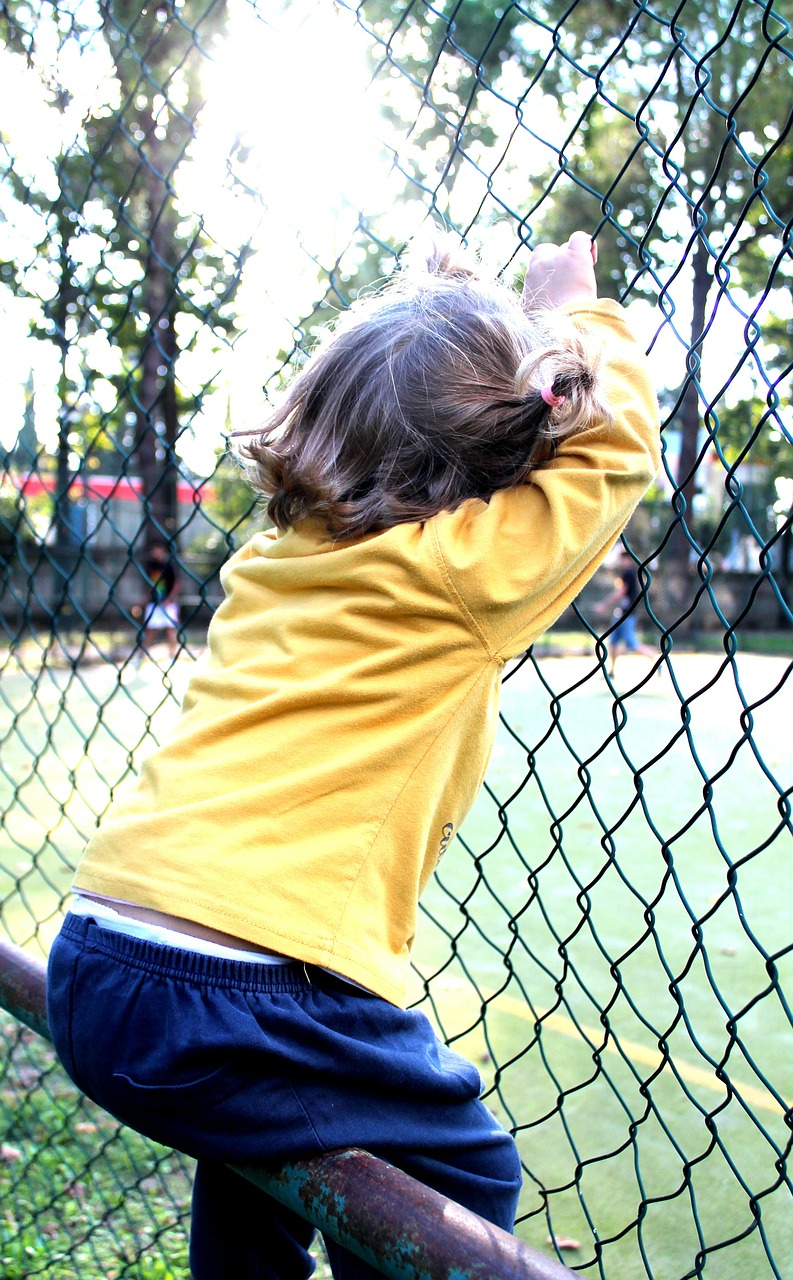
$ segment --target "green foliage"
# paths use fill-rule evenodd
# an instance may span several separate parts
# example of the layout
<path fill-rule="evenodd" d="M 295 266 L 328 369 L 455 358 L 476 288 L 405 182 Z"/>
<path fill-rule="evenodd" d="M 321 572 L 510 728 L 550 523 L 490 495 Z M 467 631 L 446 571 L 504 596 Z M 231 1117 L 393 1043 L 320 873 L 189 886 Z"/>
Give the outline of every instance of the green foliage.
<path fill-rule="evenodd" d="M 779 235 L 789 218 L 791 173 L 790 50 L 783 22 L 770 10 L 763 17 L 755 7 L 714 0 L 680 7 L 671 0 L 629 13 L 626 5 L 603 5 L 583 0 L 569 8 L 555 1 L 532 9 L 532 18 L 555 28 L 554 50 L 542 79 L 562 105 L 567 131 L 548 201 L 540 206 L 539 238 L 564 239 L 578 226 L 597 232 L 602 293 L 618 298 L 644 293 L 654 296 L 670 285 L 674 300 L 690 289 L 690 349 L 698 356 L 700 381 L 712 358 L 714 345 L 704 341 L 715 288 L 746 291 L 752 301 L 747 313 L 763 315 L 754 326 L 752 358 L 761 380 L 783 369 L 789 360 L 789 323 L 778 318 L 789 310 L 791 275 L 789 257 L 779 253 Z M 672 424 L 681 437 L 676 482 L 690 514 L 694 506 L 702 418 L 696 388 L 692 382 L 679 400 Z M 534 66 L 541 28 L 530 22 L 519 33 L 526 39 L 525 65 Z M 772 450 L 764 463 L 771 487 L 787 466 L 783 448 Z M 679 526 L 671 536 L 670 557 L 686 564 L 689 545 Z M 719 404 L 712 407 L 726 421 L 734 411 Z"/>
<path fill-rule="evenodd" d="M 218 462 L 212 477 L 212 497 L 202 502 L 202 512 L 214 527 L 207 533 L 203 532 L 191 545 L 192 552 L 206 552 L 216 555 L 219 563 L 226 559 L 228 552 L 241 544 L 268 524 L 265 514 L 239 463 L 225 450 L 218 457 Z"/>
<path fill-rule="evenodd" d="M 4 1048 L 4 1065 L 0 1075 L 0 1107 L 6 1121 L 0 1153 L 0 1272 L 5 1280 L 29 1280 L 38 1275 L 57 1280 L 188 1280 L 189 1274 L 183 1216 L 189 1198 L 188 1163 L 125 1129 L 80 1095 L 57 1064 L 52 1049 L 0 1011 L 0 1043 Z M 14 1085 L 24 1080 L 24 1091 Z"/>
<path fill-rule="evenodd" d="M 661 194 L 658 178 L 646 164 L 633 120 L 595 101 L 589 108 L 562 159 L 560 173 L 554 184 L 552 197 L 542 208 L 537 239 L 563 243 L 575 230 L 584 229 L 597 233 L 599 291 L 602 296 L 620 299 L 627 291 L 654 287 L 647 275 L 643 255 L 647 254 L 647 241 Z"/>
<path fill-rule="evenodd" d="M 375 36 L 371 56 L 376 62 L 386 57 L 405 75 L 426 84 L 430 89 L 444 85 L 444 93 L 449 91 L 449 80 L 453 83 L 459 105 L 476 93 L 477 85 L 493 79 L 514 46 L 516 32 L 522 20 L 519 7 L 511 5 L 495 8 L 489 0 L 467 0 L 462 4 L 447 0 L 431 5 L 401 6 L 389 0 L 364 0 L 356 9 L 362 25 Z M 443 59 L 448 60 L 447 74 L 434 75 Z"/>
<path fill-rule="evenodd" d="M 410 143 L 400 161 L 408 199 L 421 192 L 435 215 L 449 216 L 455 182 L 464 162 L 486 152 L 500 141 L 489 112 L 492 96 L 489 92 L 514 48 L 522 16 L 520 8 L 512 4 L 496 8 L 487 0 L 401 6 L 386 0 L 364 0 L 357 8 L 358 19 L 373 38 L 369 57 L 375 71 L 393 67 L 395 80 L 381 79 L 381 110 L 400 135 L 408 125 Z"/>
<path fill-rule="evenodd" d="M 720 408 L 714 419 L 714 437 L 726 462 L 731 466 L 741 463 L 747 463 L 766 468 L 774 475 L 793 475 L 793 454 L 779 422 L 770 414 L 766 402 L 756 398 Z"/>
<path fill-rule="evenodd" d="M 30 542 L 37 538 L 45 527 L 50 505 L 49 498 L 39 495 L 33 498 L 22 496 L 12 482 L 5 482 L 0 489 L 0 557 L 6 557 L 14 551 L 20 542 Z"/>
<path fill-rule="evenodd" d="M 565 9 L 559 51 L 548 70 L 549 82 L 561 98 L 574 129 L 561 162 L 563 170 L 581 181 L 588 172 L 606 218 L 631 233 L 633 243 L 649 241 L 654 258 L 665 261 L 665 234 L 681 236 L 681 222 L 671 217 L 676 206 L 700 226 L 715 248 L 728 248 L 732 279 L 758 290 L 768 284 L 771 244 L 756 235 L 757 229 L 777 230 L 790 199 L 789 55 L 768 39 L 779 32 L 765 27 L 754 9 L 724 0 L 705 0 L 695 7 L 663 4 L 629 17 L 623 5 L 604 6 L 586 1 Z M 591 225 L 593 208 L 586 188 L 574 183 L 556 185 L 549 225 Z M 635 255 L 623 255 L 622 287 L 630 285 Z M 562 7 L 551 5 L 543 11 L 549 23 L 562 16 Z"/>
<path fill-rule="evenodd" d="M 200 74 L 207 56 L 204 48 L 224 31 L 226 4 L 170 3 L 143 8 L 134 0 L 123 4 L 100 7 L 99 18 L 88 8 L 73 15 L 71 24 L 47 4 L 5 6 L 3 16 L 11 49 L 32 60 L 40 40 L 56 31 L 61 49 L 105 44 L 113 63 L 117 104 L 96 102 L 76 142 L 52 159 L 52 171 L 42 183 L 11 171 L 8 185 L 19 204 L 38 216 L 41 238 L 27 261 L 3 264 L 3 280 L 17 296 L 42 300 L 31 330 L 35 336 L 56 346 L 60 353 L 61 440 L 59 447 L 59 491 L 65 488 L 67 460 L 101 456 L 103 467 L 110 459 L 106 441 L 124 442 L 125 470 L 142 477 L 155 519 L 165 528 L 175 523 L 175 452 L 179 437 L 200 410 L 200 397 L 185 391 L 176 369 L 180 355 L 200 342 L 207 354 L 230 341 L 235 331 L 234 297 L 248 249 L 227 250 L 207 237 L 200 216 L 186 216 L 178 200 L 178 172 L 194 138 L 203 97 Z M 67 106 L 74 86 L 59 80 L 54 67 L 46 86 L 52 105 Z"/>

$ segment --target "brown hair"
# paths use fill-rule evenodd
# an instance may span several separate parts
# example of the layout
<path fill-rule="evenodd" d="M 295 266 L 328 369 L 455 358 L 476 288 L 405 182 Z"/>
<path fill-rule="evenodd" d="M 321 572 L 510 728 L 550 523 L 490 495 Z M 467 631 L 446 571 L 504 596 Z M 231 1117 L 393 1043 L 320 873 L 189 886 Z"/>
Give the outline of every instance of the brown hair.
<path fill-rule="evenodd" d="M 294 379 L 280 407 L 263 427 L 233 435 L 251 437 L 237 448 L 255 487 L 267 498 L 267 511 L 274 524 L 283 530 L 308 517 L 319 518 L 333 537 L 354 538 L 405 522 L 422 521 L 473 498 L 488 499 L 496 492 L 527 481 L 532 471 L 552 458 L 559 441 L 594 421 L 610 418 L 596 394 L 597 358 L 571 326 L 560 327 L 550 312 L 525 314 L 512 288 L 482 279 L 470 263 L 444 245 L 435 246 L 421 269 L 400 269 L 379 295 L 354 305 Z M 543 399 L 542 390 L 550 399 L 565 397 L 557 406 Z"/>

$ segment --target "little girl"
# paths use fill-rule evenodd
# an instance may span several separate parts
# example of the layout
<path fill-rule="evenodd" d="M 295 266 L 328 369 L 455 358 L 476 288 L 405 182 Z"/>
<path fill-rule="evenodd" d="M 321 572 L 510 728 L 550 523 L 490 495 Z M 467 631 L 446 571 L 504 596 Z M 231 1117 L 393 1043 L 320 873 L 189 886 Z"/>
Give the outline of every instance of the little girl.
<path fill-rule="evenodd" d="M 225 598 L 210 626 L 207 659 L 194 674 L 172 739 L 150 756 L 132 788 L 116 798 L 74 876 L 75 902 L 51 951 L 48 1016 L 58 1054 L 77 1086 L 125 1123 L 196 1158 L 190 1258 L 194 1280 L 295 1280 L 311 1275 L 310 1228 L 230 1170 L 226 1162 L 282 1161 L 351 1146 L 366 1148 L 507 1230 L 513 1227 L 522 1173 L 515 1145 L 481 1100 L 476 1068 L 438 1041 L 424 1015 L 404 1008 L 419 896 L 480 788 L 495 734 L 502 670 L 561 615 L 613 545 L 659 466 L 658 415 L 644 360 L 618 304 L 597 299 L 592 240 L 578 231 L 564 247 L 541 246 L 530 257 L 522 300 L 441 251 L 353 312 L 298 375 L 277 414 L 240 447 L 276 529 L 255 535 L 224 567 Z M 334 1276 L 364 1280 L 373 1270 L 328 1240 Z"/>

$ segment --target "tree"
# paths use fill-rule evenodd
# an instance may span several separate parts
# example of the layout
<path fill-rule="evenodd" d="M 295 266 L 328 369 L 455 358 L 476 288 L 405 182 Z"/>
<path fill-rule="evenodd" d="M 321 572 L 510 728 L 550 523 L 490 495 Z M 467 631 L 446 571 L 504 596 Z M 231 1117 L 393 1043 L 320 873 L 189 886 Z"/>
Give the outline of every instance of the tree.
<path fill-rule="evenodd" d="M 512 48 L 522 16 L 519 6 L 508 5 L 495 11 L 489 0 L 468 0 L 436 5 L 409 5 L 399 8 L 388 0 L 365 0 L 356 7 L 357 19 L 372 38 L 371 59 L 374 72 L 379 75 L 383 113 L 394 129 L 396 166 L 404 176 L 406 196 L 420 194 L 432 211 L 452 221 L 454 184 L 464 164 L 476 164 L 478 156 L 487 154 L 501 139 L 490 117 L 490 108 L 496 101 L 490 90 Z"/>
<path fill-rule="evenodd" d="M 203 291 L 201 322 L 212 319 L 219 329 L 232 323 L 226 309 L 239 279 L 240 262 L 222 263 L 223 254 L 213 254 L 214 261 L 198 265 L 206 251 L 200 219 L 183 219 L 178 206 L 176 175 L 194 137 L 203 100 L 201 72 L 206 56 L 204 49 L 223 29 L 226 17 L 226 0 L 187 0 L 182 4 L 166 0 L 156 6 L 141 6 L 138 0 L 101 0 L 100 9 L 102 27 L 120 89 L 120 107 L 108 117 L 96 119 L 88 131 L 92 173 L 91 191 L 104 190 L 116 217 L 115 232 L 124 239 L 126 252 L 140 267 L 133 289 L 104 311 L 111 319 L 113 337 L 129 348 L 132 327 L 138 334 L 136 358 L 123 372 L 118 389 L 135 414 L 135 461 L 143 483 L 147 545 L 177 533 L 176 485 L 178 472 L 179 405 L 176 378 L 178 314 L 195 310 L 195 295 L 211 270 L 215 282 Z"/>
<path fill-rule="evenodd" d="M 112 61 L 117 101 L 96 101 L 73 142 L 53 158 L 54 184 L 10 175 L 18 202 L 38 213 L 42 233 L 35 249 L 38 294 L 28 285 L 26 263 L 4 264 L 3 279 L 17 294 L 44 298 L 32 332 L 57 347 L 60 355 L 58 469 L 55 504 L 56 548 L 68 543 L 70 485 L 75 471 L 97 456 L 108 460 L 107 441 L 114 443 L 126 469 L 143 480 L 145 543 L 177 536 L 176 482 L 179 466 L 177 442 L 184 423 L 196 412 L 197 402 L 177 385 L 176 366 L 188 330 L 227 339 L 234 327 L 233 300 L 247 249 L 227 250 L 208 241 L 201 218 L 180 209 L 177 172 L 188 153 L 203 102 L 201 76 L 207 48 L 224 30 L 226 3 L 191 0 L 148 7 L 130 1 L 100 5 L 98 24 L 89 8 L 71 20 L 46 6 L 31 17 L 28 5 L 5 4 L 1 18 L 6 45 L 36 67 L 36 41 L 46 23 L 56 26 L 62 46 L 106 47 Z M 61 113 L 68 106 L 75 86 L 60 81 L 57 64 L 45 73 L 48 96 Z M 100 337 L 117 353 L 116 373 L 98 373 L 87 339 Z M 103 407 L 92 393 L 99 380 L 116 391 L 114 404 Z M 40 276 L 46 265 L 52 285 L 42 292 Z"/>
<path fill-rule="evenodd" d="M 789 90 L 789 53 L 781 46 L 782 24 L 769 12 L 731 0 L 705 0 L 679 5 L 666 2 L 630 15 L 622 5 L 602 6 L 591 0 L 581 0 L 572 8 L 546 4 L 543 18 L 557 32 L 559 55 L 550 71 L 568 117 L 579 123 L 571 154 L 596 161 L 591 187 L 607 224 L 624 243 L 622 279 L 610 259 L 609 275 L 621 294 L 635 288 L 648 264 L 655 264 L 656 282 L 666 263 L 666 287 L 679 290 L 687 272 L 691 312 L 687 372 L 678 394 L 676 419 L 682 441 L 675 483 L 683 500 L 668 551 L 679 565 L 688 562 L 687 512 L 691 510 L 702 452 L 700 398 L 704 342 L 713 319 L 713 305 L 726 293 L 743 287 L 757 295 L 784 285 L 782 265 L 774 262 L 775 237 L 785 224 L 789 198 L 791 117 Z M 590 219 L 594 202 L 580 182 L 557 186 L 553 209 L 546 222 L 562 235 Z M 623 155 L 626 128 L 635 134 L 631 161 L 611 178 L 600 161 L 613 145 Z M 676 263 L 667 241 L 684 239 L 683 258 Z M 762 350 L 755 348 L 755 358 L 764 378 Z"/>
<path fill-rule="evenodd" d="M 26 381 L 23 421 L 21 429 L 12 447 L 0 452 L 0 555 L 7 558 L 17 547 L 18 540 L 30 537 L 34 528 L 33 519 L 40 514 L 42 499 L 38 494 L 31 494 L 30 477 L 38 471 L 42 451 L 35 426 L 34 397 L 34 382 L 32 372 Z"/>
<path fill-rule="evenodd" d="M 596 234 L 598 254 L 598 279 L 600 295 L 620 299 L 628 291 L 640 293 L 653 286 L 644 257 L 647 252 L 647 238 L 663 190 L 657 174 L 646 163 L 633 119 L 596 101 L 589 103 L 560 159 L 559 173 L 552 178 L 548 197 L 540 209 L 538 240 L 562 243 L 572 232 L 582 227 Z"/>
<path fill-rule="evenodd" d="M 492 129 L 487 102 L 489 89 L 503 99 L 506 68 L 520 66 L 520 89 L 510 91 L 519 125 L 556 151 L 556 163 L 535 178 L 533 194 L 522 205 L 521 235 L 563 240 L 577 226 L 597 228 L 601 281 L 610 296 L 664 291 L 673 290 L 678 316 L 688 308 L 688 369 L 677 390 L 675 420 L 682 438 L 676 480 L 682 501 L 668 554 L 684 565 L 689 555 L 688 529 L 702 451 L 700 439 L 703 347 L 718 303 L 742 288 L 755 297 L 790 287 L 778 241 L 788 222 L 792 140 L 789 86 L 790 52 L 784 41 L 786 26 L 773 12 L 738 0 L 663 0 L 652 8 L 591 0 L 541 0 L 527 9 L 508 6 L 502 11 L 480 2 L 401 7 L 369 0 L 357 9 L 371 21 L 379 65 L 413 82 L 424 109 L 410 135 L 428 155 L 445 154 L 434 170 L 450 193 L 463 156 L 475 159 L 479 121 L 486 122 L 489 179 L 508 168 L 513 136 L 505 140 Z M 408 145 L 400 148 L 400 162 L 409 179 L 438 202 L 431 169 Z M 768 374 L 768 353 L 760 346 L 754 356 Z"/>

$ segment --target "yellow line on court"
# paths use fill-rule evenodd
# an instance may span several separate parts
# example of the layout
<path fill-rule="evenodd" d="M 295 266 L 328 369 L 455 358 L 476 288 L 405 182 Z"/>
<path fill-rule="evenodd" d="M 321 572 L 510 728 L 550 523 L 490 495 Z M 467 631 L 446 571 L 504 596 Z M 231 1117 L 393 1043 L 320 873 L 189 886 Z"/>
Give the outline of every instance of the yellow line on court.
<path fill-rule="evenodd" d="M 532 1024 L 541 1016 L 543 1028 L 579 1041 L 586 1037 L 597 1045 L 602 1041 L 603 1029 L 584 1025 L 578 1026 L 566 1016 L 556 1013 L 536 1015 L 516 998 L 501 994 L 493 999 L 491 1006 Z M 621 1052 L 632 1061 L 656 1070 L 662 1065 L 665 1071 L 671 1071 L 670 1063 L 660 1051 L 620 1037 L 619 1041 Z M 785 1110 L 765 1089 L 731 1080 L 733 1090 L 750 1106 L 784 1116 Z M 719 1093 L 726 1093 L 726 1086 L 712 1072 L 675 1058 L 674 1065 L 677 1074 L 688 1083 L 699 1085 Z M 611 1038 L 600 1052 L 620 1053 Z"/>

